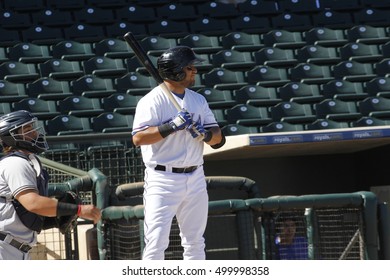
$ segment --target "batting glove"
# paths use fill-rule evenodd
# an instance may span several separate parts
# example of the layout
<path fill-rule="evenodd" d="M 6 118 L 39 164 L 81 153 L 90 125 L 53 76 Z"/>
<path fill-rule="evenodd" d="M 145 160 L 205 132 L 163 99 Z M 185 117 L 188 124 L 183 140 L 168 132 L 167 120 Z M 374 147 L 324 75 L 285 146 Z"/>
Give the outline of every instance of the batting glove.
<path fill-rule="evenodd" d="M 170 120 L 169 124 L 175 132 L 176 131 L 184 129 L 189 126 L 192 122 L 192 118 L 190 114 L 187 110 L 183 109 L 182 110 L 178 112 L 176 117 L 171 121 Z"/>
<path fill-rule="evenodd" d="M 212 135 L 210 131 L 206 130 L 200 122 L 199 119 L 197 122 L 193 123 L 187 127 L 187 129 L 190 133 L 193 138 L 195 139 L 197 138 L 204 141 L 205 142 L 207 142 L 211 140 Z"/>

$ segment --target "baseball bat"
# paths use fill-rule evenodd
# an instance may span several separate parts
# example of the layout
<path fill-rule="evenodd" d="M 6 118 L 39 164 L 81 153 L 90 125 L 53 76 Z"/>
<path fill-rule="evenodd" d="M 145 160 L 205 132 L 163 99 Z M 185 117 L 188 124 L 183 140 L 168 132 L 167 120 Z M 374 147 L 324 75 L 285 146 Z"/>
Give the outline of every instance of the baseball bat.
<path fill-rule="evenodd" d="M 140 62 L 159 85 L 163 92 L 169 99 L 173 104 L 178 111 L 182 110 L 182 108 L 164 82 L 157 69 L 153 64 L 149 57 L 144 50 L 135 37 L 131 32 L 127 32 L 124 36 L 125 41 L 130 45 L 134 52 Z M 191 128 L 199 135 L 198 140 L 202 140 L 203 136 L 193 127 Z"/>

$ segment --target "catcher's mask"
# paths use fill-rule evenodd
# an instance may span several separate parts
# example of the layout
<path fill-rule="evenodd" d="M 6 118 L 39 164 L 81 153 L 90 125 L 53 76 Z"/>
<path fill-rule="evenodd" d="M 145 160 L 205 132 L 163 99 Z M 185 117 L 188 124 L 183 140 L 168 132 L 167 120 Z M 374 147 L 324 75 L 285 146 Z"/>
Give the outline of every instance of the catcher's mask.
<path fill-rule="evenodd" d="M 192 49 L 188 47 L 184 46 L 178 46 L 169 49 L 160 56 L 157 61 L 157 66 L 160 76 L 164 79 L 168 79 L 174 81 L 181 81 L 185 78 L 186 74 L 183 70 L 184 67 L 202 62 L 204 60 L 196 56 Z"/>
<path fill-rule="evenodd" d="M 37 154 L 44 152 L 48 149 L 48 145 L 46 141 L 45 132 L 43 127 L 39 126 L 37 118 L 27 111 L 23 110 L 13 112 L 9 113 L 0 117 L 0 136 L 1 144 L 8 146 L 24 149 Z"/>

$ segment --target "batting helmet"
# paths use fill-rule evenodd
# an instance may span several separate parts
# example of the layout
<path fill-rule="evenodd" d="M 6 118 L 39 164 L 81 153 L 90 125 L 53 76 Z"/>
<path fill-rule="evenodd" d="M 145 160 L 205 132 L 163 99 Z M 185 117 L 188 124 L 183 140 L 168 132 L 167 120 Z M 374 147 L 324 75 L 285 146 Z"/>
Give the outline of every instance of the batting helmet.
<path fill-rule="evenodd" d="M 160 56 L 157 61 L 157 66 L 159 73 L 163 79 L 167 79 L 175 81 L 182 81 L 185 77 L 185 73 L 183 70 L 183 68 L 189 65 L 199 63 L 205 60 L 196 56 L 192 49 L 188 47 L 184 46 L 179 46 L 168 49 Z"/>
<path fill-rule="evenodd" d="M 37 118 L 27 111 L 23 110 L 13 112 L 9 113 L 0 117 L 0 136 L 1 144 L 8 146 L 25 149 L 34 153 L 40 153 L 48 149 L 48 145 L 46 141 L 45 134 L 43 127 L 39 127 Z M 29 125 L 32 127 L 27 131 L 19 131 L 19 129 Z"/>

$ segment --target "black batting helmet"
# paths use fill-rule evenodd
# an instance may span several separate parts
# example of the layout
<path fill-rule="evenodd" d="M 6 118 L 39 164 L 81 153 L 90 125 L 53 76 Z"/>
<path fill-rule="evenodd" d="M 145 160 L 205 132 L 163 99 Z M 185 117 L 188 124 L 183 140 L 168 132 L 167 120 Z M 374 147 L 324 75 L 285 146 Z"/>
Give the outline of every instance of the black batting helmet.
<path fill-rule="evenodd" d="M 163 79 L 167 79 L 175 81 L 182 81 L 185 77 L 185 73 L 183 70 L 183 68 L 189 65 L 199 63 L 205 60 L 196 56 L 192 49 L 188 47 L 184 46 L 179 46 L 168 49 L 160 56 L 157 61 L 157 67 L 160 75 Z"/>
<path fill-rule="evenodd" d="M 43 128 L 38 126 L 38 122 L 37 118 L 27 111 L 23 110 L 12 112 L 4 115 L 0 117 L 0 138 L 2 146 L 9 146 L 24 149 L 30 151 L 34 153 L 40 153 L 48 149 L 48 145 L 45 136 L 45 132 Z M 21 128 L 27 125 L 32 125 L 31 129 L 27 132 L 23 132 L 17 131 Z M 30 133 L 35 132 L 35 135 Z"/>

